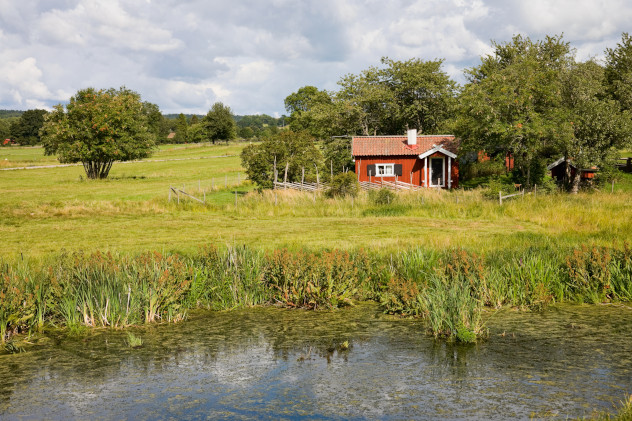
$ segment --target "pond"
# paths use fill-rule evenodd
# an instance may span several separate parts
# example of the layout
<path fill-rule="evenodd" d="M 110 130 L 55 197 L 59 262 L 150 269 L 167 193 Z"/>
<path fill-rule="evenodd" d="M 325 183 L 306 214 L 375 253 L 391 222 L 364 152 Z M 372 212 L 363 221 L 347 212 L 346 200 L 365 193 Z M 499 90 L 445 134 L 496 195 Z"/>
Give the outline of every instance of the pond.
<path fill-rule="evenodd" d="M 553 306 L 540 313 L 503 310 L 488 319 L 489 339 L 474 345 L 461 345 L 442 342 L 425 335 L 422 321 L 383 316 L 375 304 L 363 304 L 357 307 L 328 312 L 259 308 L 226 312 L 195 313 L 184 323 L 130 329 L 143 340 L 142 348 L 129 348 L 125 331 L 99 330 L 74 338 L 53 332 L 31 340 L 22 353 L 0 355 L 0 419 L 331 419 L 510 419 L 582 417 L 597 411 L 612 411 L 632 390 L 632 309 L 625 306 Z"/>

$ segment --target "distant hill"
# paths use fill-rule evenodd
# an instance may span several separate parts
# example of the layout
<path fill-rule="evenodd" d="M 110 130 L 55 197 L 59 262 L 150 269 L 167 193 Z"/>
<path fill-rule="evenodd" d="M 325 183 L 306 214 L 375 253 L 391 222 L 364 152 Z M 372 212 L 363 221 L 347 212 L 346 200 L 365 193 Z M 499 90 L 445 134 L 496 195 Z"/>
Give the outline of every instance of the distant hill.
<path fill-rule="evenodd" d="M 179 114 L 163 114 L 166 119 L 176 120 L 179 116 Z M 184 114 L 188 122 L 191 119 L 194 114 Z M 197 115 L 198 118 L 201 119 L 205 116 L 203 115 Z"/>
<path fill-rule="evenodd" d="M 0 119 L 15 117 L 20 117 L 24 112 L 25 111 L 15 110 L 0 110 Z"/>

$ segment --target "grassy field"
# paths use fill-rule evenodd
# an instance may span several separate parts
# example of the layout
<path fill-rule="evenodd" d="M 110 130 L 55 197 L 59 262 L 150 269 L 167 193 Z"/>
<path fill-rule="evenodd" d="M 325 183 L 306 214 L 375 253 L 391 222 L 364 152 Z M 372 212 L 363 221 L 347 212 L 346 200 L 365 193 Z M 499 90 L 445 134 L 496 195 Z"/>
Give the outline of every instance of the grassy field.
<path fill-rule="evenodd" d="M 276 201 L 273 192 L 257 193 L 251 184 L 243 183 L 244 172 L 240 165 L 239 152 L 246 144 L 224 145 L 164 145 L 150 158 L 141 162 L 114 164 L 108 180 L 86 180 L 82 166 L 0 171 L 0 235 L 4 256 L 26 255 L 36 257 L 65 250 L 134 252 L 149 250 L 189 252 L 209 243 L 220 245 L 243 244 L 258 248 L 356 249 L 360 248 L 395 251 L 417 246 L 444 247 L 462 246 L 478 252 L 500 248 L 548 247 L 572 247 L 581 244 L 607 245 L 632 239 L 632 178 L 627 174 L 615 186 L 615 193 L 611 195 L 609 186 L 602 192 L 590 192 L 572 196 L 560 194 L 511 200 L 500 206 L 496 202 L 484 199 L 479 191 L 403 193 L 391 206 L 376 206 L 365 193 L 355 200 L 334 200 L 303 193 L 278 191 Z M 0 157 L 15 166 L 56 164 L 50 157 L 44 157 L 42 148 L 2 148 Z M 176 186 L 201 197 L 206 193 L 207 205 L 192 201 L 169 202 L 169 186 Z M 238 187 L 224 188 L 225 183 L 236 184 L 242 182 Z"/>

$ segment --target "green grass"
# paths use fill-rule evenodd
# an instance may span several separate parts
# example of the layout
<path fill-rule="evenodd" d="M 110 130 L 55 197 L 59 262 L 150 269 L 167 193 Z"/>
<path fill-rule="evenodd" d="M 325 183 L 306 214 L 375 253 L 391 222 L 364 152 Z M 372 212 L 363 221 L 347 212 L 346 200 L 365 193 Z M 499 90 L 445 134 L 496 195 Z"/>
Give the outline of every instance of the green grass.
<path fill-rule="evenodd" d="M 365 193 L 354 200 L 329 199 L 307 193 L 284 191 L 274 192 L 255 193 L 250 183 L 224 189 L 225 179 L 234 184 L 245 175 L 238 154 L 246 143 L 233 143 L 229 145 L 163 145 L 147 162 L 114 164 L 108 180 L 86 180 L 81 166 L 9 171 L 0 171 L 0 234 L 4 255 L 40 257 L 62 250 L 137 252 L 152 250 L 189 252 L 204 244 L 232 245 L 241 244 L 268 250 L 282 247 L 320 249 L 352 249 L 363 248 L 388 252 L 419 246 L 438 248 L 461 246 L 483 251 L 501 248 L 521 248 L 526 244 L 538 247 L 567 247 L 582 244 L 606 245 L 632 239 L 632 175 L 624 174 L 615 186 L 614 194 L 606 187 L 603 192 L 590 192 L 572 196 L 564 194 L 513 199 L 500 206 L 494 201 L 484 199 L 479 191 L 403 193 L 390 205 L 375 205 Z M 168 202 L 169 186 L 183 187 L 201 199 L 206 191 L 207 205 L 202 205 L 190 200 Z M 43 158 L 42 148 L 2 148 L 0 152 L 29 154 L 32 164 Z M 234 191 L 238 191 L 238 202 L 236 207 Z"/>

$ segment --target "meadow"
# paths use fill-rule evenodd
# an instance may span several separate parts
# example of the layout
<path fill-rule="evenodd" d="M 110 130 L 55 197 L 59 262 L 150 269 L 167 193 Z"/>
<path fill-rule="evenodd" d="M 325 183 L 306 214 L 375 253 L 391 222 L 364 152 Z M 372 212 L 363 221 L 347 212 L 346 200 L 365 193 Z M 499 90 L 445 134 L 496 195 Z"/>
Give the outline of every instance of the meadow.
<path fill-rule="evenodd" d="M 431 333 L 470 342 L 484 332 L 483 310 L 511 306 L 536 309 L 557 302 L 631 301 L 632 297 L 632 253 L 628 245 L 632 237 L 632 177 L 624 174 L 612 189 L 585 191 L 578 195 L 531 193 L 502 203 L 485 198 L 483 190 L 401 192 L 387 204 L 379 204 L 373 196 L 363 191 L 358 197 L 337 199 L 318 194 L 287 190 L 259 191 L 245 179 L 239 156 L 243 143 L 224 145 L 167 145 L 143 162 L 116 163 L 107 180 L 86 180 L 81 166 L 54 167 L 0 171 L 0 279 L 0 295 L 16 298 L 0 305 L 0 324 L 3 341 L 10 333 L 52 324 L 71 328 L 109 326 L 119 327 L 162 320 L 181 320 L 191 308 L 225 309 L 271 303 L 288 307 L 331 308 L 365 299 L 378 300 L 386 312 L 426 318 Z M 0 160 L 10 163 L 3 168 L 52 164 L 40 148 L 0 148 Z M 170 185 L 206 200 L 206 204 L 170 193 Z"/>
<path fill-rule="evenodd" d="M 484 198 L 480 190 L 467 191 L 402 193 L 391 206 L 377 206 L 366 193 L 353 200 L 332 199 L 294 191 L 258 192 L 246 181 L 238 154 L 245 144 L 234 143 L 229 145 L 166 145 L 144 162 L 116 163 L 107 180 L 87 180 L 80 166 L 0 171 L 0 234 L 3 257 L 25 255 L 35 259 L 62 250 L 133 252 L 152 250 L 164 252 L 192 252 L 203 244 L 246 245 L 259 249 L 369 249 L 384 252 L 399 251 L 418 246 L 435 248 L 462 247 L 481 252 L 504 248 L 545 247 L 550 248 L 579 246 L 583 244 L 603 246 L 632 239 L 632 178 L 627 174 L 617 183 L 613 195 L 609 186 L 602 192 L 584 192 L 575 196 L 563 194 L 540 195 L 508 200 L 502 205 Z M 39 148 L 0 148 L 0 162 L 9 162 L 4 168 L 56 163 Z M 205 205 L 191 200 L 169 201 L 169 186 L 174 186 L 207 200 Z"/>

